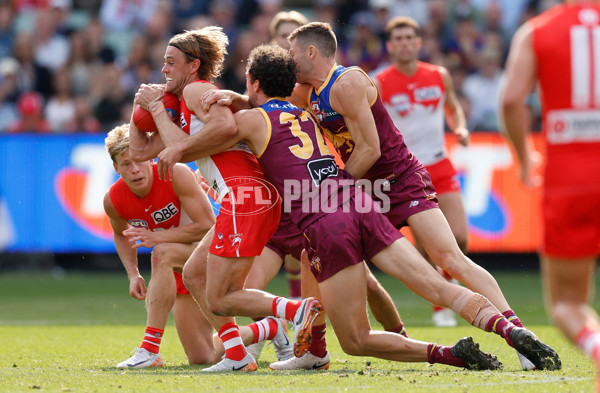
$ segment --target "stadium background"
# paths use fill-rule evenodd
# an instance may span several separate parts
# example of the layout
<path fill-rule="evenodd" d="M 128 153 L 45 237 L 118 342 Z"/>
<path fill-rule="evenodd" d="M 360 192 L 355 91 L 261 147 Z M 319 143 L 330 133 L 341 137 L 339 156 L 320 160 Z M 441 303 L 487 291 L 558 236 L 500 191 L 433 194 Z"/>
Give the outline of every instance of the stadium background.
<path fill-rule="evenodd" d="M 450 155 L 459 172 L 470 225 L 470 249 L 477 262 L 491 269 L 537 269 L 536 245 L 539 237 L 539 191 L 525 189 L 519 184 L 518 171 L 510 149 L 498 133 L 497 96 L 510 39 L 516 28 L 524 21 L 551 6 L 557 1 L 501 0 L 316 0 L 236 0 L 174 1 L 76 0 L 0 1 L 0 270 L 43 269 L 122 269 L 115 252 L 110 229 L 102 208 L 102 196 L 117 178 L 103 144 L 105 133 L 116 125 L 129 121 L 132 98 L 140 83 L 163 83 L 161 71 L 165 44 L 174 33 L 213 24 L 222 26 L 230 39 L 229 54 L 219 86 L 239 91 L 244 89 L 245 58 L 254 46 L 269 41 L 268 26 L 273 15 L 280 10 L 298 9 L 311 20 L 326 21 L 334 27 L 339 40 L 339 64 L 360 66 L 371 74 L 388 64 L 382 31 L 387 18 L 397 15 L 410 15 L 420 22 L 423 32 L 422 60 L 446 66 L 451 72 L 459 98 L 468 117 L 469 130 L 474 130 L 469 148 L 460 148 L 451 134 L 446 134 Z M 529 105 L 533 130 L 540 130 L 539 107 L 534 93 Z M 534 142 L 541 142 L 537 133 Z"/>

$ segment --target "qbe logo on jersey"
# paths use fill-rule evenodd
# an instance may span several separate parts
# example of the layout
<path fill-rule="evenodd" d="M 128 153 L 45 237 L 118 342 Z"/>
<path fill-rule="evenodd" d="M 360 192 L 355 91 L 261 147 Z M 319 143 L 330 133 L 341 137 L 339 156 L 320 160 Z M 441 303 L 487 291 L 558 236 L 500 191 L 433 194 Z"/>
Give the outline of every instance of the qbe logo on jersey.
<path fill-rule="evenodd" d="M 173 203 L 169 203 L 168 205 L 151 213 L 151 215 L 155 223 L 159 224 L 168 220 L 175 216 L 179 211 Z"/>

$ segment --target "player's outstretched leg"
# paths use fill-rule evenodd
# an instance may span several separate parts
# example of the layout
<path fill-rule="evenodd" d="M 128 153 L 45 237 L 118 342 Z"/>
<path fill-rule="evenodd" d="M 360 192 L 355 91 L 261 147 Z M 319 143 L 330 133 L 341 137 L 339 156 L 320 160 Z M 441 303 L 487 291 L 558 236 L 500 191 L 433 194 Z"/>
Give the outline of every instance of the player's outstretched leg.
<path fill-rule="evenodd" d="M 493 355 L 482 352 L 479 348 L 479 344 L 474 342 L 471 337 L 464 337 L 449 349 L 452 356 L 462 359 L 465 363 L 464 367 L 470 370 L 494 370 L 502 368 L 502 363 Z"/>
<path fill-rule="evenodd" d="M 529 359 L 535 366 L 539 370 L 558 370 L 562 368 L 562 363 L 557 353 L 548 345 L 540 341 L 534 333 L 524 328 L 515 327 L 510 332 L 510 338 L 515 348 L 520 353 Z"/>

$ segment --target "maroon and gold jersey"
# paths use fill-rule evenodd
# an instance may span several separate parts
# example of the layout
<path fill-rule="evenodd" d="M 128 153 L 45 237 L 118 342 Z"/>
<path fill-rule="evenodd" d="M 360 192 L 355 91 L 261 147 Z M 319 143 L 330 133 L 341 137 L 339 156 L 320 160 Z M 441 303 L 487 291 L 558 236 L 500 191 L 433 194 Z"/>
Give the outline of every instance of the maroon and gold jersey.
<path fill-rule="evenodd" d="M 390 117 L 379 95 L 370 105 L 371 110 L 376 126 L 379 138 L 381 156 L 363 177 L 373 181 L 379 179 L 393 179 L 406 173 L 410 174 L 423 167 L 422 165 L 406 146 L 402 135 Z M 344 162 L 348 160 L 354 149 L 354 142 L 343 117 L 332 108 L 330 102 L 330 93 L 332 87 L 342 74 L 354 70 L 363 71 L 358 68 L 350 68 L 334 65 L 322 86 L 318 90 L 311 87 L 308 99 L 310 109 L 317 119 L 324 132 L 333 144 Z"/>
<path fill-rule="evenodd" d="M 181 206 L 179 198 L 175 192 L 171 181 L 160 180 L 158 177 L 157 165 L 153 163 L 152 168 L 152 175 L 153 177 L 151 190 L 147 196 L 143 198 L 136 196 L 125 183 L 121 178 L 112 185 L 109 191 L 110 198 L 119 216 L 126 220 L 132 227 L 140 227 L 155 231 L 167 229 L 179 225 L 181 217 Z"/>
<path fill-rule="evenodd" d="M 283 199 L 283 211 L 289 213 L 292 221 L 302 229 L 324 214 L 334 211 L 354 194 L 354 179 L 346 172 L 338 168 L 334 158 L 326 144 L 317 122 L 310 113 L 280 98 L 272 98 L 258 108 L 267 122 L 268 134 L 264 145 L 257 155 L 258 160 L 267 178 L 275 187 Z"/>

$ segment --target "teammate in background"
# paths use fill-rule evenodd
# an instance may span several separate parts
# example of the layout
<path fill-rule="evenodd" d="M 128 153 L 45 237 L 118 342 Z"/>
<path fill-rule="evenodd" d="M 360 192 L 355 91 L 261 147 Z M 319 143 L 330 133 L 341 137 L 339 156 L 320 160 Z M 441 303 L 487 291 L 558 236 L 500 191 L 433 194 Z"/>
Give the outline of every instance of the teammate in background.
<path fill-rule="evenodd" d="M 600 252 L 600 130 L 600 99 L 598 63 L 591 59 L 598 58 L 597 33 L 600 29 L 600 1 L 565 1 L 524 24 L 513 37 L 506 69 L 506 79 L 501 98 L 504 127 L 521 165 L 521 181 L 528 187 L 539 185 L 537 154 L 533 150 L 527 137 L 530 125 L 526 121 L 525 101 L 538 81 L 541 95 L 546 157 L 543 186 L 543 208 L 544 234 L 540 253 L 548 312 L 566 337 L 595 361 L 600 368 L 600 330 L 597 312 L 589 305 L 593 291 L 593 279 L 596 261 Z"/>
<path fill-rule="evenodd" d="M 395 17 L 388 22 L 385 29 L 386 35 L 386 47 L 393 63 L 377 75 L 374 81 L 388 112 L 397 128 L 401 131 L 407 146 L 428 171 L 437 194 L 439 206 L 447 221 L 460 249 L 463 253 L 467 252 L 468 229 L 467 218 L 460 191 L 460 185 L 456 177 L 457 173 L 447 155 L 444 136 L 444 117 L 450 129 L 458 136 L 458 142 L 465 147 L 468 143 L 469 137 L 464 113 L 457 99 L 449 72 L 443 67 L 419 61 L 418 54 L 422 45 L 419 24 L 411 17 Z M 433 306 L 433 324 L 439 327 L 456 326 L 456 320 L 451 310 Z M 418 238 L 415 238 L 417 249 L 428 261 L 432 262 Z M 447 279 L 452 279 L 440 268 L 440 272 Z"/>
<path fill-rule="evenodd" d="M 522 327 L 521 323 L 509 306 L 496 281 L 490 273 L 474 263 L 461 252 L 447 223 L 437 204 L 437 199 L 428 172 L 406 147 L 403 138 L 387 112 L 372 80 L 361 69 L 338 66 L 335 62 L 337 44 L 335 35 L 327 23 L 312 22 L 297 29 L 289 36 L 290 52 L 297 66 L 298 83 L 291 98 L 300 107 L 308 106 L 344 161 L 346 171 L 356 179 L 364 178 L 374 184 L 378 181 L 389 186 L 385 200 L 377 199 L 389 207 L 386 217 L 397 229 L 408 224 L 415 236 L 419 237 L 425 249 L 434 262 L 470 289 L 485 296 L 502 313 L 509 323 Z M 542 342 L 531 332 L 526 329 L 516 330 L 528 344 L 521 354 L 528 358 L 536 368 L 553 370 L 561 367 L 560 359 L 554 350 Z M 204 96 L 205 105 L 215 101 L 224 106 L 233 103 L 236 108 L 251 107 L 248 98 L 228 90 L 219 94 Z M 325 323 L 324 312 L 315 320 L 314 325 Z M 495 325 L 493 331 L 500 335 L 507 333 Z M 522 362 L 523 368 L 530 368 L 531 364 Z"/>
<path fill-rule="evenodd" d="M 130 280 L 129 291 L 131 296 L 139 300 L 146 299 L 147 325 L 142 343 L 131 358 L 119 363 L 117 367 L 124 368 L 163 367 L 163 360 L 159 350 L 169 313 L 172 309 L 176 328 L 181 342 L 190 364 L 214 364 L 221 358 L 225 350 L 217 336 L 213 337 L 213 329 L 184 285 L 181 276 L 181 269 L 204 234 L 213 226 L 215 219 L 208 199 L 195 180 L 195 174 L 185 165 L 178 165 L 175 169 L 176 175 L 171 182 L 158 179 L 156 165 L 151 161 L 136 162 L 132 160 L 129 151 L 129 125 L 122 125 L 109 132 L 105 144 L 116 171 L 121 177 L 104 196 L 104 207 L 113 229 L 115 246 Z M 249 344 L 256 340 L 272 338 L 278 348 L 287 341 L 286 331 L 277 319 L 271 317 L 240 329 L 244 342 Z M 139 247 L 153 248 L 151 278 L 148 289 L 138 269 L 137 251 Z M 260 336 L 257 331 L 266 327 L 273 334 Z"/>
<path fill-rule="evenodd" d="M 366 312 L 366 276 L 362 257 L 367 258 L 382 270 L 401 281 L 418 295 L 436 304 L 450 307 L 474 326 L 489 332 L 493 330 L 510 344 L 525 353 L 541 368 L 560 368 L 560 362 L 555 352 L 543 344 L 527 329 L 517 327 L 505 318 L 485 297 L 466 288 L 446 282 L 379 211 L 374 202 L 345 170 L 339 170 L 332 155 L 326 146 L 317 120 L 309 113 L 284 100 L 294 90 L 296 66 L 288 52 L 278 46 L 260 46 L 251 52 L 247 70 L 247 87 L 250 105 L 258 108 L 237 113 L 238 132 L 225 141 L 209 133 L 197 134 L 163 150 L 158 157 L 159 172 L 170 172 L 175 163 L 188 158 L 197 158 L 212 153 L 219 145 L 221 149 L 243 140 L 258 158 L 267 178 L 284 198 L 284 204 L 293 221 L 305 234 L 304 249 L 308 250 L 311 271 L 318 282 L 324 306 L 343 350 L 350 355 L 372 356 L 397 361 L 428 361 L 475 369 L 497 369 L 501 364 L 493 357 L 482 353 L 469 337 L 462 339 L 453 347 L 442 347 L 409 339 L 394 333 L 371 331 Z M 411 186 L 410 179 L 404 185 Z"/>
<path fill-rule="evenodd" d="M 211 155 L 196 160 L 197 168 L 217 195 L 221 208 L 215 225 L 187 261 L 183 270 L 185 284 L 205 313 L 212 325 L 216 328 L 226 350 L 222 362 L 202 371 L 254 371 L 258 368 L 255 359 L 246 351 L 233 316 L 259 317 L 271 315 L 295 322 L 296 354 L 301 357 L 303 348 L 310 339 L 310 328 L 320 309 L 319 301 L 311 298 L 300 301 L 293 301 L 261 291 L 244 289 L 244 282 L 255 257 L 261 253 L 267 241 L 276 230 L 280 215 L 280 201 L 277 192 L 269 186 L 257 161 L 244 143 L 228 145 L 228 149 L 213 150 Z M 181 103 L 180 128 L 170 121 L 160 97 L 164 94 L 161 88 L 143 84 L 135 97 L 135 102 L 150 111 L 159 131 L 150 135 L 136 130 L 132 131 L 131 151 L 137 161 L 156 157 L 164 148 L 181 141 L 193 140 L 196 135 L 209 134 L 217 140 L 227 140 L 238 130 L 230 109 L 218 105 L 212 106 L 207 112 L 200 110 L 200 97 L 204 92 L 217 88 L 210 82 L 221 73 L 228 39 L 219 27 L 210 26 L 197 30 L 187 31 L 171 38 L 165 51 L 165 64 L 162 70 L 166 78 L 166 91 L 179 96 Z M 174 173 L 158 172 L 162 178 L 170 178 Z"/>

